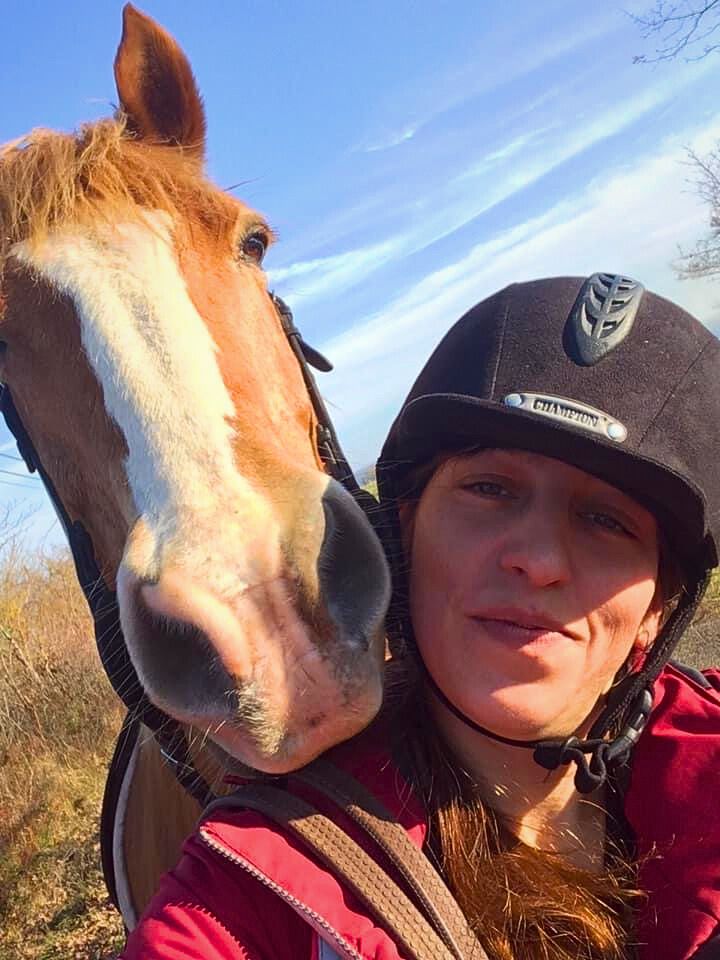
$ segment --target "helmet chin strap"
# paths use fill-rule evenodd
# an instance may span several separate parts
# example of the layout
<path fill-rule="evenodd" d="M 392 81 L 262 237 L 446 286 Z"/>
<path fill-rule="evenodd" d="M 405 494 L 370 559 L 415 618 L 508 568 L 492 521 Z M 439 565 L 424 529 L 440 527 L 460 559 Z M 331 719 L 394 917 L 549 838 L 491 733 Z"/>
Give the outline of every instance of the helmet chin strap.
<path fill-rule="evenodd" d="M 627 675 L 612 687 L 606 703 L 593 724 L 586 739 L 575 737 L 541 740 L 523 740 L 504 737 L 480 725 L 464 714 L 447 696 L 434 679 L 421 657 L 413 636 L 412 626 L 406 617 L 395 618 L 403 639 L 415 651 L 428 685 L 447 709 L 467 726 L 490 739 L 509 746 L 533 750 L 533 760 L 549 771 L 574 762 L 577 767 L 574 780 L 576 789 L 583 794 L 591 793 L 605 783 L 611 770 L 627 760 L 646 725 L 653 706 L 653 684 L 671 657 L 673 650 L 691 622 L 709 582 L 712 565 L 702 553 L 696 559 L 696 568 L 687 570 L 687 584 L 674 610 L 656 638 L 641 668 Z"/>
<path fill-rule="evenodd" d="M 596 737 L 582 740 L 574 736 L 563 739 L 535 740 L 523 740 L 506 737 L 494 732 L 472 720 L 451 701 L 439 686 L 421 658 L 422 668 L 426 681 L 435 695 L 452 714 L 467 726 L 490 739 L 509 746 L 534 750 L 533 760 L 545 769 L 552 770 L 575 761 L 577 768 L 574 780 L 576 789 L 583 794 L 591 793 L 606 781 L 610 766 L 624 759 L 637 741 L 646 724 L 652 708 L 653 699 L 651 687 L 645 687 L 637 699 L 637 705 L 618 735 L 612 740 Z"/>

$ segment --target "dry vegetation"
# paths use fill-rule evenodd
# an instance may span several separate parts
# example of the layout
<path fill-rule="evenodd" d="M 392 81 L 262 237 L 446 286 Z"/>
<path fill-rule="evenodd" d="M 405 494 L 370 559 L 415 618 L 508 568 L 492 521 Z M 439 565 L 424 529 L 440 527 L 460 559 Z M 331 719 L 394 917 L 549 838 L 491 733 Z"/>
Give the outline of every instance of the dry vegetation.
<path fill-rule="evenodd" d="M 686 635 L 677 652 L 677 659 L 699 669 L 711 667 L 720 667 L 720 574 L 716 574 L 711 581 L 704 602 L 692 626 Z"/>
<path fill-rule="evenodd" d="M 105 892 L 99 866 L 98 819 L 106 767 L 120 719 L 118 704 L 99 665 L 88 612 L 70 561 L 64 557 L 43 557 L 31 563 L 12 550 L 0 564 L 0 956 L 5 960 L 98 960 L 113 955 L 121 942 L 121 926 Z"/>
<path fill-rule="evenodd" d="M 31 563 L 11 550 L 0 564 L 0 958 L 6 960 L 105 960 L 115 954 L 122 941 L 121 925 L 105 893 L 99 866 L 98 817 L 107 764 L 120 720 L 120 711 L 96 655 L 89 616 L 70 561 L 65 556 L 45 556 Z M 680 655 L 698 668 L 719 663 L 720 580 L 713 587 L 703 616 Z"/>

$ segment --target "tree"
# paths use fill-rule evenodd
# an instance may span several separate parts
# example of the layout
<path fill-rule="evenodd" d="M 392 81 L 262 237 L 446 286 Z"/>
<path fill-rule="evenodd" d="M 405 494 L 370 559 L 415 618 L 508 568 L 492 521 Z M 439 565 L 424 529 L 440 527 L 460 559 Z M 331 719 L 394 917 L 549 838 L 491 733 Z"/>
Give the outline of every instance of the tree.
<path fill-rule="evenodd" d="M 702 59 L 710 54 L 720 51 L 720 0 L 683 0 L 676 2 L 657 0 L 655 4 L 646 14 L 631 17 L 638 25 L 644 38 L 653 40 L 657 45 L 653 55 L 643 54 L 633 57 L 635 63 L 650 63 L 673 59 L 681 55 L 688 61 Z"/>
<path fill-rule="evenodd" d="M 697 242 L 693 250 L 689 252 L 681 252 L 675 267 L 682 276 L 690 278 L 720 275 L 720 144 L 704 158 L 689 150 L 689 161 L 695 170 L 696 176 L 694 183 L 698 196 L 707 204 L 710 212 L 709 223 L 710 229 L 708 234 Z"/>
<path fill-rule="evenodd" d="M 636 63 L 655 63 L 674 59 L 681 56 L 688 62 L 701 59 L 720 51 L 720 0 L 656 0 L 655 4 L 646 14 L 631 17 L 638 24 L 645 39 L 652 38 L 657 45 L 653 55 L 636 55 L 632 61 Z M 675 265 L 680 275 L 686 277 L 702 277 L 720 275 L 720 143 L 707 156 L 700 156 L 692 151 L 687 152 L 695 173 L 694 185 L 699 196 L 709 207 L 709 233 L 695 244 L 694 249 L 688 252 L 681 250 Z"/>

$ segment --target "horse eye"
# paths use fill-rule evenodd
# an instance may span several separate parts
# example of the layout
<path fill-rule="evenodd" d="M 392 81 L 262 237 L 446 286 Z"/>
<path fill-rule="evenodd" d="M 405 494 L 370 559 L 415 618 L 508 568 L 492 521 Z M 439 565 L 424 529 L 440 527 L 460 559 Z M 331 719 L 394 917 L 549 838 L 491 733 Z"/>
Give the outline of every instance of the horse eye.
<path fill-rule="evenodd" d="M 269 241 L 267 235 L 262 231 L 255 231 L 243 239 L 241 247 L 242 254 L 256 263 L 261 264 L 267 250 Z"/>

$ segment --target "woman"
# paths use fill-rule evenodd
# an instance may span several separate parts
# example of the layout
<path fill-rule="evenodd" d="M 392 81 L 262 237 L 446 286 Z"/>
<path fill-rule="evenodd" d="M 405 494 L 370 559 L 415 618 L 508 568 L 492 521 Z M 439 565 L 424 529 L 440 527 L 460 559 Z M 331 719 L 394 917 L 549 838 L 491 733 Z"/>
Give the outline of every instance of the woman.
<path fill-rule="evenodd" d="M 333 760 L 380 797 L 440 870 L 490 958 L 642 958 L 646 960 L 700 960 L 720 955 L 720 688 L 716 675 L 705 676 L 666 665 L 717 563 L 716 541 L 720 527 L 720 440 L 720 343 L 690 315 L 625 278 L 597 274 L 585 281 L 568 277 L 512 286 L 476 306 L 451 329 L 421 373 L 391 430 L 378 465 L 378 479 L 395 587 L 386 708 L 368 732 L 333 751 Z M 391 937 L 301 844 L 255 812 L 216 809 L 206 818 L 130 940 L 124 957 L 281 959 L 332 956 L 395 958 L 404 956 Z"/>

